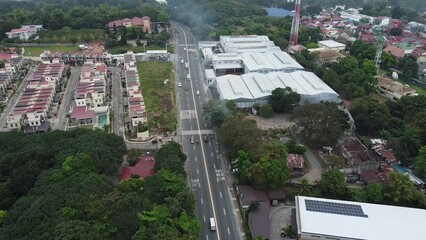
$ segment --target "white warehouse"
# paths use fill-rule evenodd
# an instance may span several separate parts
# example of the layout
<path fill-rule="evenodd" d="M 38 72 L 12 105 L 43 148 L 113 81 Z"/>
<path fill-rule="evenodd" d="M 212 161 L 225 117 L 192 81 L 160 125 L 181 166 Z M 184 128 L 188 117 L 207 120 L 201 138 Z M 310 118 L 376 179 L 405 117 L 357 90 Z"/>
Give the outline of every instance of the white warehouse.
<path fill-rule="evenodd" d="M 242 35 L 240 36 L 220 36 L 220 45 L 225 53 L 236 53 L 241 54 L 239 53 L 254 52 L 278 52 L 282 50 L 275 45 L 273 41 L 270 41 L 268 37 L 264 35 Z"/>
<path fill-rule="evenodd" d="M 296 219 L 298 239 L 303 240 L 319 240 L 323 239 L 346 240 L 387 240 L 416 239 L 425 239 L 426 233 L 426 210 L 420 209 L 356 202 L 326 199 L 300 196 L 295 196 L 296 210 Z"/>
<path fill-rule="evenodd" d="M 266 74 L 254 73 L 245 74 L 240 76 L 234 75 L 228 75 L 217 77 L 215 83 L 221 99 L 233 100 L 238 108 L 248 108 L 257 103 L 267 103 L 272 91 L 278 88 L 284 88 L 289 87 L 301 96 L 301 103 L 318 103 L 323 101 L 334 102 L 339 102 L 339 95 L 313 73 L 299 70 L 290 73 L 282 72 L 271 72 Z"/>

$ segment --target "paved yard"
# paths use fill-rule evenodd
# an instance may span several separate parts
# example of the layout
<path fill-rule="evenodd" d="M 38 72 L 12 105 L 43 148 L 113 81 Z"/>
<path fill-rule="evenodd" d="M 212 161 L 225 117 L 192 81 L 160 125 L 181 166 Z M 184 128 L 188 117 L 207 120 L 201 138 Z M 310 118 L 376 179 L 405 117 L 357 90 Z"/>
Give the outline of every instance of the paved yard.
<path fill-rule="evenodd" d="M 275 116 L 271 118 L 263 118 L 259 116 L 257 116 L 249 115 L 248 118 L 253 119 L 257 122 L 257 126 L 261 129 L 263 130 L 274 129 L 286 129 L 294 125 L 294 122 L 290 120 L 290 114 L 275 114 Z"/>
<path fill-rule="evenodd" d="M 270 212 L 270 216 L 269 220 L 270 224 L 270 240 L 281 240 L 285 239 L 280 236 L 282 228 L 288 226 L 286 225 L 291 225 L 291 210 L 296 207 L 282 204 L 279 205 L 275 207 L 271 207 Z"/>

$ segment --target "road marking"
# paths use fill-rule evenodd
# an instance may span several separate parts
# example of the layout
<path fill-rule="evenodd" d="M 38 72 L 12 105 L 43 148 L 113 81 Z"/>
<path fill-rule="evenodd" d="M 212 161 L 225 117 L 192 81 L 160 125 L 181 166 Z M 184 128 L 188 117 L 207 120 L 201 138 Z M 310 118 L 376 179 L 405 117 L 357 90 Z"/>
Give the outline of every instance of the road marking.
<path fill-rule="evenodd" d="M 211 146 L 211 142 L 209 140 L 209 146 Z M 210 154 L 213 156 L 213 153 Z"/>
<path fill-rule="evenodd" d="M 195 157 L 195 161 L 197 162 L 197 157 Z"/>
<path fill-rule="evenodd" d="M 223 193 L 219 192 L 220 194 L 220 198 L 222 198 L 222 194 Z"/>
<path fill-rule="evenodd" d="M 201 198 L 201 204 L 203 204 L 203 198 Z"/>
<path fill-rule="evenodd" d="M 211 151 L 211 155 L 213 158 L 213 153 Z"/>
<path fill-rule="evenodd" d="M 224 215 L 226 215 L 226 211 L 224 207 L 223 209 Z"/>
<path fill-rule="evenodd" d="M 195 152 L 195 144 L 193 147 L 193 148 Z"/>
<path fill-rule="evenodd" d="M 207 234 L 206 236 L 206 240 L 209 240 L 209 238 Z"/>
<path fill-rule="evenodd" d="M 203 216 L 204 222 L 206 222 L 206 218 L 204 214 Z"/>
<path fill-rule="evenodd" d="M 214 165 L 214 169 L 216 169 L 215 163 Z"/>
<path fill-rule="evenodd" d="M 197 174 L 199 174 L 199 170 L 197 168 Z"/>
<path fill-rule="evenodd" d="M 203 159 L 202 163 L 206 174 L 207 184 L 210 199 L 210 203 L 213 211 L 213 218 L 217 219 L 216 214 L 215 206 L 214 202 L 213 195 L 210 183 L 209 173 L 207 167 L 205 156 L 205 152 L 204 149 L 203 144 L 201 144 L 201 148 Z M 201 131 L 200 124 L 197 111 L 197 106 L 195 103 L 195 97 L 193 89 L 192 80 L 191 82 L 191 88 L 192 100 L 194 104 L 195 112 L 195 116 L 198 128 L 198 133 L 201 139 Z M 215 233 L 216 237 L 217 240 L 221 240 L 220 233 L 220 229 L 218 225 Z M 183 33 L 185 42 L 186 45 L 187 43 L 187 37 L 185 32 L 183 28 L 179 26 L 176 27 L 180 28 Z M 191 67 L 189 63 L 188 66 L 188 71 L 191 76 L 191 70 L 190 72 Z M 189 55 L 188 51 L 186 52 L 187 58 L 188 59 L 189 59 Z M 208 240 L 208 235 L 206 235 L 206 239 Z"/>
<path fill-rule="evenodd" d="M 207 123 L 203 124 L 206 126 L 204 127 L 207 127 Z"/>
<path fill-rule="evenodd" d="M 228 233 L 228 235 L 230 235 L 230 231 L 229 227 L 227 227 Z"/>

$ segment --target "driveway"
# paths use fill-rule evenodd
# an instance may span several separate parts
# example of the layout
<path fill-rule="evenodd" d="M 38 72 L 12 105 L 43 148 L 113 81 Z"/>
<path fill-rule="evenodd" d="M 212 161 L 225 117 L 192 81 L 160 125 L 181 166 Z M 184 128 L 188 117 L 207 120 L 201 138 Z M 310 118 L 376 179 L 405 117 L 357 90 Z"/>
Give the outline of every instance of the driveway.
<path fill-rule="evenodd" d="M 291 211 L 296 207 L 282 204 L 279 205 L 275 207 L 271 207 L 270 212 L 270 216 L 269 220 L 270 224 L 270 240 L 281 240 L 285 239 L 280 236 L 282 228 L 288 226 L 286 225 L 291 225 Z"/>

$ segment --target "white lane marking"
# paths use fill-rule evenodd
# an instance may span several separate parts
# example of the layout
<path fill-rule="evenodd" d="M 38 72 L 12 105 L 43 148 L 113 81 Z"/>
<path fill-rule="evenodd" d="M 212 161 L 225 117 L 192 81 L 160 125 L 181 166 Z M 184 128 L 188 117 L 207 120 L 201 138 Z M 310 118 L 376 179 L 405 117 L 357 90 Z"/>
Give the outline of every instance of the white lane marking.
<path fill-rule="evenodd" d="M 203 204 L 203 198 L 201 198 L 201 204 Z"/>
<path fill-rule="evenodd" d="M 197 168 L 197 174 L 199 174 L 199 170 Z"/>
<path fill-rule="evenodd" d="M 211 155 L 213 158 L 213 153 L 211 151 Z"/>
<path fill-rule="evenodd" d="M 226 210 L 223 208 L 224 215 L 226 215 Z"/>
<path fill-rule="evenodd" d="M 195 157 L 195 161 L 197 162 L 197 157 Z"/>
<path fill-rule="evenodd" d="M 206 126 L 204 127 L 207 127 L 207 123 L 203 124 Z"/>
<path fill-rule="evenodd" d="M 217 219 L 216 215 L 215 202 L 214 202 L 212 190 L 210 182 L 209 173 L 207 167 L 205 156 L 205 152 L 204 149 L 203 144 L 201 144 L 201 148 L 203 160 L 202 162 L 203 164 L 204 170 L 206 174 L 208 193 L 209 191 L 210 204 L 212 208 L 213 212 L 213 218 Z M 193 85 L 191 82 L 191 87 L 192 101 L 194 105 L 195 111 L 195 120 L 197 124 L 198 128 L 198 134 L 201 139 L 201 131 L 200 124 L 197 111 L 197 104 L 195 104 L 195 97 L 193 89 Z M 181 31 L 183 33 L 185 44 L 187 44 L 187 38 L 186 33 L 181 26 L 177 26 Z M 217 240 L 221 240 L 220 234 L 220 230 L 219 226 L 218 226 L 215 233 L 216 237 Z M 191 78 L 191 67 L 189 64 L 188 69 Z M 189 59 L 189 55 L 188 51 L 186 52 L 187 58 L 188 59 Z M 208 240 L 208 235 L 206 235 L 206 239 Z"/>
<path fill-rule="evenodd" d="M 193 130 L 192 124 L 191 126 L 191 130 Z M 191 120 L 190 119 L 190 121 L 191 121 Z"/>
<path fill-rule="evenodd" d="M 209 140 L 209 146 L 211 146 L 211 142 Z M 213 156 L 213 153 L 210 154 Z"/>
<path fill-rule="evenodd" d="M 204 214 L 203 216 L 204 222 L 206 222 L 206 218 Z"/>
<path fill-rule="evenodd" d="M 227 228 L 229 236 L 230 234 L 230 230 L 228 226 Z"/>
<path fill-rule="evenodd" d="M 206 240 L 209 240 L 209 238 L 207 234 L 206 236 Z"/>
<path fill-rule="evenodd" d="M 215 163 L 214 165 L 214 169 L 216 169 Z"/>
<path fill-rule="evenodd" d="M 194 151 L 195 149 L 195 144 L 193 147 Z"/>
<path fill-rule="evenodd" d="M 223 193 L 219 192 L 220 194 L 220 198 L 222 198 L 222 194 Z"/>

